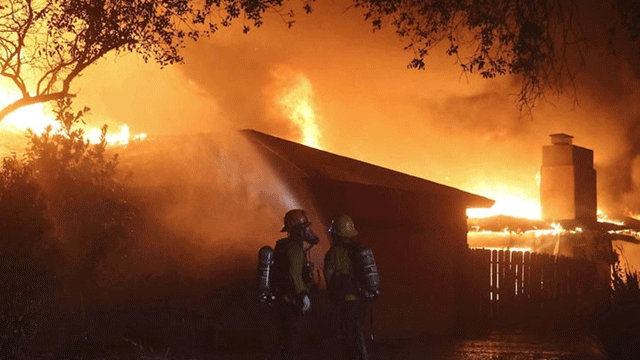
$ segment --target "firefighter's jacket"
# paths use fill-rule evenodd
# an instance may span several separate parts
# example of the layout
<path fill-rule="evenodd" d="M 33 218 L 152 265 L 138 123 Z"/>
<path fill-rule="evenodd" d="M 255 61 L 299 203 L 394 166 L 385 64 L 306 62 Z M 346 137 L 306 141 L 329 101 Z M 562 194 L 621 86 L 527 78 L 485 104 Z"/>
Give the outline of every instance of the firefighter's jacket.
<path fill-rule="evenodd" d="M 302 241 L 289 238 L 285 238 L 277 241 L 274 251 L 274 283 L 275 291 L 278 296 L 286 301 L 293 302 L 297 295 L 309 291 L 312 284 L 313 274 L 312 272 L 310 281 L 308 272 L 310 263 L 308 261 L 306 251 L 304 250 Z"/>
<path fill-rule="evenodd" d="M 358 244 L 351 242 L 350 238 L 345 238 L 333 245 L 325 255 L 324 262 L 324 274 L 328 292 L 332 301 L 354 301 L 359 294 L 359 283 L 353 268 L 351 252 Z"/>

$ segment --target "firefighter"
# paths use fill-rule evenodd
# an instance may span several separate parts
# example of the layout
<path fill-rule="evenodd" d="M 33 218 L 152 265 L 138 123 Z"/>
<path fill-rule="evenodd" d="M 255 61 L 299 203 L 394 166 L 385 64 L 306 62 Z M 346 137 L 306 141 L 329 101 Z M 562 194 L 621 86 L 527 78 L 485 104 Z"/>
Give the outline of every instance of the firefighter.
<path fill-rule="evenodd" d="M 303 330 L 308 313 L 311 308 L 311 293 L 317 286 L 314 281 L 314 268 L 313 263 L 309 262 L 307 254 L 310 248 L 318 243 L 319 239 L 310 229 L 311 224 L 304 210 L 296 209 L 286 212 L 284 219 L 284 225 L 281 232 L 287 232 L 288 236 L 277 241 L 273 253 L 273 281 L 274 293 L 278 306 L 281 330 L 278 349 L 271 359 L 286 360 L 297 359 Z"/>
<path fill-rule="evenodd" d="M 337 332 L 337 338 L 346 342 L 346 348 L 349 359 L 366 360 L 368 356 L 364 334 L 364 322 L 368 306 L 379 294 L 379 280 L 374 260 L 370 249 L 362 245 L 353 239 L 358 233 L 351 218 L 343 214 L 332 221 L 329 231 L 332 241 L 332 246 L 326 254 L 324 260 L 324 272 L 328 293 L 338 317 Z"/>

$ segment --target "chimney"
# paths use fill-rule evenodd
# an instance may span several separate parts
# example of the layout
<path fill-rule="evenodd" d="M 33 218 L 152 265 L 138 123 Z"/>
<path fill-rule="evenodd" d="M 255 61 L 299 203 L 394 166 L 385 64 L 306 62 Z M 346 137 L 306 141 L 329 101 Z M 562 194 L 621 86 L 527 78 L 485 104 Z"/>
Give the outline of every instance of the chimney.
<path fill-rule="evenodd" d="M 572 144 L 572 136 L 562 133 L 550 135 L 552 145 L 542 146 L 542 162 L 540 184 L 541 209 L 543 219 L 550 221 L 577 220 L 586 224 L 594 224 L 597 220 L 596 174 L 593 164 L 593 151 Z"/>

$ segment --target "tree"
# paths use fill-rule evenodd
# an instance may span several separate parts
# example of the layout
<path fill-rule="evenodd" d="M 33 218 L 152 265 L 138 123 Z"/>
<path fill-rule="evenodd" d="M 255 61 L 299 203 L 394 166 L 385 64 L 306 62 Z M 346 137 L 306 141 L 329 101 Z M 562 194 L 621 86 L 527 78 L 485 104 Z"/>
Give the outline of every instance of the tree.
<path fill-rule="evenodd" d="M 162 66 L 183 61 L 179 51 L 184 45 L 185 39 L 197 40 L 200 36 L 212 34 L 220 26 L 229 26 L 234 19 L 242 18 L 244 31 L 248 31 L 251 26 L 261 26 L 263 14 L 270 9 L 281 12 L 284 0 L 38 0 L 5 0 L 0 5 L 0 75 L 8 79 L 20 93 L 20 98 L 0 110 L 0 121 L 10 113 L 21 107 L 73 96 L 70 83 L 88 67 L 110 52 L 138 52 L 145 61 L 152 59 Z"/>
<path fill-rule="evenodd" d="M 109 53 L 134 52 L 163 66 L 182 61 L 180 53 L 186 39 L 197 40 L 200 36 L 213 34 L 220 26 L 228 26 L 237 19 L 241 19 L 244 32 L 261 25 L 266 11 L 276 11 L 290 27 L 293 23 L 293 11 L 285 9 L 285 0 L 6 0 L 0 7 L 0 75 L 8 79 L 20 91 L 21 97 L 0 111 L 0 122 L 8 114 L 23 106 L 72 96 L 71 82 L 88 67 Z M 571 85 L 580 69 L 583 49 L 590 44 L 576 15 L 588 6 L 573 0 L 351 0 L 354 6 L 363 9 L 374 30 L 386 26 L 394 27 L 398 35 L 409 40 L 406 47 L 415 53 L 410 68 L 425 69 L 425 56 L 440 42 L 448 41 L 447 54 L 457 57 L 464 73 L 476 73 L 487 79 L 507 74 L 517 75 L 521 81 L 519 103 L 528 110 L 549 90 L 561 92 Z M 636 41 L 640 35 L 640 2 L 633 0 L 614 0 L 611 9 L 618 15 L 617 26 L 625 32 L 623 36 Z M 310 0 L 300 0 L 304 11 L 311 12 Z"/>
<path fill-rule="evenodd" d="M 448 45 L 445 53 L 456 57 L 464 73 L 476 73 L 487 79 L 507 74 L 516 75 L 522 81 L 518 99 L 522 109 L 530 110 L 548 90 L 559 92 L 567 90 L 567 86 L 573 86 L 575 77 L 583 65 L 584 51 L 591 43 L 582 26 L 579 15 L 580 11 L 589 11 L 588 5 L 569 0 L 354 0 L 357 7 L 365 9 L 365 19 L 371 22 L 374 30 L 386 25 L 393 27 L 398 35 L 409 41 L 405 49 L 413 50 L 414 58 L 407 67 L 425 69 L 424 59 L 437 44 L 444 42 Z M 633 0 L 615 0 L 612 13 L 619 15 L 616 25 L 628 31 L 623 36 L 635 40 L 640 33 L 640 2 Z M 611 27 L 608 34 L 604 32 L 596 35 L 605 39 L 614 32 Z"/>

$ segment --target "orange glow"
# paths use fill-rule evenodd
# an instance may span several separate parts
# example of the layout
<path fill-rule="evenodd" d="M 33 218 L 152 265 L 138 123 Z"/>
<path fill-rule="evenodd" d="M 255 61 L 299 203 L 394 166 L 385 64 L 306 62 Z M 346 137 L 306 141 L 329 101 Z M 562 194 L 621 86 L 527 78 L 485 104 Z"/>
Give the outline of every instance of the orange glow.
<path fill-rule="evenodd" d="M 483 249 L 492 251 L 497 250 L 497 251 L 504 250 L 508 250 L 514 252 L 531 252 L 532 250 L 532 248 L 528 247 L 512 247 L 508 248 L 496 247 L 481 247 L 481 249 Z"/>
<path fill-rule="evenodd" d="M 539 199 L 535 199 L 516 186 L 501 184 L 496 181 L 496 184 L 488 185 L 479 185 L 469 191 L 486 197 L 495 200 L 495 204 L 490 208 L 473 208 L 467 209 L 467 216 L 470 218 L 484 218 L 499 215 L 504 215 L 521 218 L 532 219 L 541 219 L 541 211 Z"/>
<path fill-rule="evenodd" d="M 47 126 L 51 126 L 54 132 L 59 130 L 60 124 L 55 121 L 53 117 L 45 114 L 44 107 L 42 103 L 20 108 L 7 116 L 2 122 L 13 127 L 13 128 L 25 131 L 25 130 L 30 129 L 37 134 L 42 134 L 45 130 Z M 12 103 L 21 96 L 17 93 L 11 93 L 5 89 L 0 95 L 0 109 Z"/>
<path fill-rule="evenodd" d="M 277 102 L 284 116 L 293 124 L 300 129 L 302 138 L 301 143 L 308 146 L 320 149 L 320 140 L 321 136 L 316 113 L 316 107 L 313 98 L 313 87 L 311 82 L 308 77 L 301 73 L 295 74 L 290 71 L 280 70 L 273 73 L 279 81 L 286 80 L 291 81 L 291 85 L 282 91 Z"/>
<path fill-rule="evenodd" d="M 119 131 L 115 133 L 106 133 L 105 139 L 108 145 L 127 145 L 131 140 L 136 141 L 141 141 L 147 139 L 147 134 L 143 133 L 136 134 L 131 137 L 129 126 L 125 124 L 119 127 Z M 96 143 L 100 142 L 101 130 L 95 128 L 91 128 L 86 134 L 86 139 L 91 143 Z"/>
<path fill-rule="evenodd" d="M 40 103 L 21 108 L 8 115 L 0 124 L 0 133 L 16 133 L 30 130 L 36 134 L 41 135 L 46 131 L 47 127 L 51 127 L 52 133 L 57 133 L 61 130 L 62 124 L 57 121 L 52 113 L 45 110 L 44 104 Z M 129 126 L 125 124 L 119 127 L 119 131 L 115 133 L 106 133 L 106 141 L 109 146 L 118 145 L 124 145 L 128 144 L 130 140 L 143 140 L 148 136 L 143 133 L 131 136 Z M 90 143 L 95 144 L 100 142 L 101 129 L 96 127 L 83 124 L 78 124 L 85 132 L 85 139 Z M 19 94 L 3 89 L 0 95 L 0 108 L 6 106 L 19 98 Z"/>
<path fill-rule="evenodd" d="M 604 222 L 622 226 L 625 225 L 624 221 L 620 221 L 612 219 L 600 209 L 598 209 L 597 212 L 597 217 L 599 222 Z"/>

